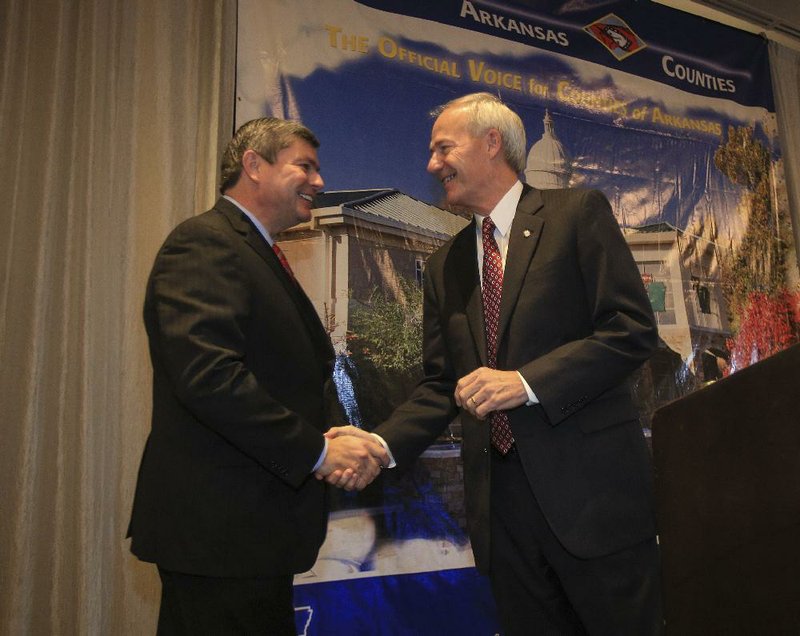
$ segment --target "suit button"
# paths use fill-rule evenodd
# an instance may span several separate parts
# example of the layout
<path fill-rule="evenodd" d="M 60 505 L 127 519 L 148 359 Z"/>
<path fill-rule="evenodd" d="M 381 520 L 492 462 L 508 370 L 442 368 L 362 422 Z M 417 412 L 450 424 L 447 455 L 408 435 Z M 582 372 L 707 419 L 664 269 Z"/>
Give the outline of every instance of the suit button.
<path fill-rule="evenodd" d="M 488 448 L 486 447 L 484 447 L 483 451 L 485 454 L 488 453 Z"/>

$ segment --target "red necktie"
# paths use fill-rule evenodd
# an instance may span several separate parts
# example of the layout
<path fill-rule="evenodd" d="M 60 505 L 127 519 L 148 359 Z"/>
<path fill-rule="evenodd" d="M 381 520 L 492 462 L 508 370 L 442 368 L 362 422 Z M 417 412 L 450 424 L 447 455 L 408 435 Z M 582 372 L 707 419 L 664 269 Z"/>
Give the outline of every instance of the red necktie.
<path fill-rule="evenodd" d="M 293 272 L 284 254 L 277 244 L 273 242 L 272 248 L 279 261 L 289 276 L 292 281 L 297 285 L 297 282 Z"/>
<path fill-rule="evenodd" d="M 497 356 L 497 344 L 501 296 L 503 277 L 502 258 L 494 236 L 495 224 L 487 215 L 482 223 L 483 257 L 483 276 L 482 291 L 488 366 L 496 370 Z M 503 411 L 496 411 L 490 414 L 491 436 L 491 442 L 501 454 L 507 454 L 514 442 L 513 436 L 510 426 L 507 413 Z"/>

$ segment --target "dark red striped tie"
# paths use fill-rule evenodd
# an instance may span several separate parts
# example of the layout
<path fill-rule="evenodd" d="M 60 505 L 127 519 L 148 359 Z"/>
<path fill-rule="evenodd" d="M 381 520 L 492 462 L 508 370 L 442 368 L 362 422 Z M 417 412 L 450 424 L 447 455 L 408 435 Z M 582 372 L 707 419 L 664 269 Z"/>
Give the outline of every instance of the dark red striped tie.
<path fill-rule="evenodd" d="M 284 254 L 280 248 L 276 243 L 273 243 L 272 248 L 277 257 L 284 269 L 287 273 L 292 281 L 297 285 L 297 281 L 291 268 Z"/>
<path fill-rule="evenodd" d="M 488 366 L 496 370 L 500 306 L 503 277 L 502 258 L 496 241 L 494 237 L 495 224 L 490 217 L 484 217 L 482 224 L 483 256 L 483 274 L 482 291 Z M 500 453 L 505 455 L 513 445 L 514 441 L 507 414 L 503 411 L 496 411 L 490 414 L 491 436 L 491 442 Z"/>

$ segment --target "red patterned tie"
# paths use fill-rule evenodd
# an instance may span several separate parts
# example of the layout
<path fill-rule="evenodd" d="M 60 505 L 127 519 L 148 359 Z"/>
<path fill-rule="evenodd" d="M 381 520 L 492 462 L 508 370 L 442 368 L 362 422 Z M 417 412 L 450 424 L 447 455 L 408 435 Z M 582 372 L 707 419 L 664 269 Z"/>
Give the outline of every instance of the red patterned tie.
<path fill-rule="evenodd" d="M 489 216 L 483 218 L 482 227 L 483 253 L 483 276 L 482 291 L 488 366 L 495 370 L 497 361 L 497 344 L 501 296 L 503 277 L 502 258 L 494 235 L 495 225 Z M 514 441 L 507 414 L 503 411 L 496 411 L 490 414 L 491 434 L 491 442 L 500 453 L 505 455 L 513 445 Z"/>
<path fill-rule="evenodd" d="M 273 242 L 272 248 L 278 259 L 292 281 L 297 285 L 297 282 L 293 272 L 284 254 L 277 244 Z"/>

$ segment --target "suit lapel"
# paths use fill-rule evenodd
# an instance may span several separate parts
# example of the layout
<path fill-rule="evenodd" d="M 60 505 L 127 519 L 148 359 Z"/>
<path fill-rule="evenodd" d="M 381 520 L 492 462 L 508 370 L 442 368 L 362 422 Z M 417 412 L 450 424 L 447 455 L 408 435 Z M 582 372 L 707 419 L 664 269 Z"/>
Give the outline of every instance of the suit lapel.
<path fill-rule="evenodd" d="M 270 247 L 258 231 L 250 222 L 241 210 L 226 199 L 222 198 L 217 201 L 214 207 L 218 211 L 222 213 L 236 232 L 241 235 L 246 244 L 258 254 L 273 271 L 277 276 L 282 273 L 282 267 L 274 253 Z"/>
<path fill-rule="evenodd" d="M 284 269 L 276 255 L 259 231 L 253 226 L 241 210 L 227 200 L 223 198 L 217 201 L 215 208 L 227 218 L 233 229 L 243 237 L 244 242 L 260 256 L 285 288 L 288 296 L 296 306 L 301 317 L 307 329 L 326 360 L 332 358 L 334 354 L 330 340 L 311 301 L 299 285 L 292 281 Z"/>
<path fill-rule="evenodd" d="M 504 271 L 498 331 L 498 343 L 502 341 L 503 336 L 518 300 L 530 263 L 539 243 L 544 223 L 539 217 L 535 216 L 536 212 L 543 206 L 541 195 L 538 191 L 526 185 L 520 199 L 510 232 L 508 250 L 506 260 L 506 266 Z"/>
<path fill-rule="evenodd" d="M 485 332 L 481 291 L 477 265 L 476 228 L 475 219 L 456 236 L 451 252 L 452 263 L 448 263 L 445 269 L 451 273 L 452 278 L 447 282 L 456 286 L 459 290 L 467 319 L 481 364 L 487 364 L 485 339 Z"/>

